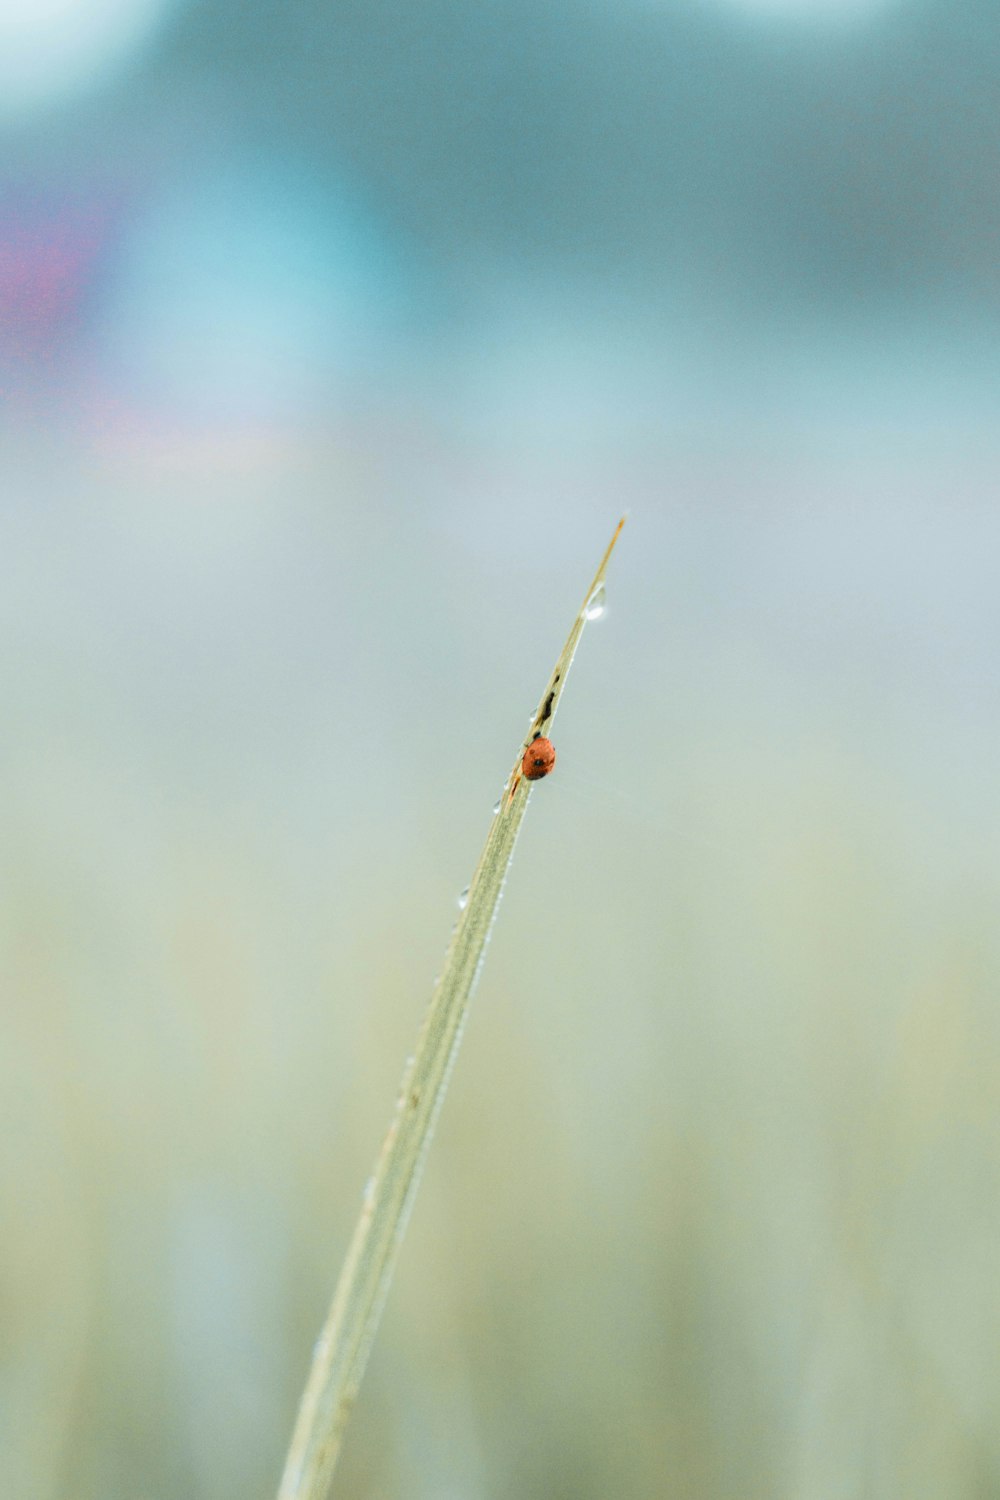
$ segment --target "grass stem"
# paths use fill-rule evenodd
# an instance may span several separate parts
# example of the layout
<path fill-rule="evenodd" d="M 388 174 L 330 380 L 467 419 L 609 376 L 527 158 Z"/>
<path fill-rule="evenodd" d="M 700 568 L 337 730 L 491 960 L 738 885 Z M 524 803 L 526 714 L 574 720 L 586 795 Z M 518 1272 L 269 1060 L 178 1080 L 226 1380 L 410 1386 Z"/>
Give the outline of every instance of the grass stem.
<path fill-rule="evenodd" d="M 467 1009 L 482 962 L 516 840 L 530 798 L 531 784 L 520 772 L 527 745 L 539 734 L 547 737 L 587 618 L 595 618 L 609 560 L 625 520 L 619 523 L 578 612 L 506 784 L 448 949 L 414 1053 L 405 1068 L 394 1114 L 364 1194 L 362 1208 L 324 1327 L 316 1345 L 280 1485 L 278 1500 L 325 1500 L 347 1423 L 381 1313 L 427 1151 L 460 1040 Z"/>

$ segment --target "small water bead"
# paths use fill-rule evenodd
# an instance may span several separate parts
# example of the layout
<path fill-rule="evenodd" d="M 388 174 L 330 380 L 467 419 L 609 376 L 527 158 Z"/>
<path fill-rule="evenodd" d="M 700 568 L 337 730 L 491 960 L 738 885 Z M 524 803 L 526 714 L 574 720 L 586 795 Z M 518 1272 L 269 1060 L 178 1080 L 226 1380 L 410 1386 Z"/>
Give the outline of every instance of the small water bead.
<path fill-rule="evenodd" d="M 457 899 L 457 903 L 459 910 L 464 910 L 467 904 L 469 895 L 469 887 L 466 887 L 461 893 Z"/>
<path fill-rule="evenodd" d="M 592 621 L 598 619 L 604 614 L 606 607 L 606 592 L 603 582 L 595 591 L 585 606 L 584 613 L 586 621 Z"/>
<path fill-rule="evenodd" d="M 501 796 L 496 802 L 493 807 L 493 814 L 496 815 L 499 813 L 501 808 L 503 799 L 501 793 Z"/>

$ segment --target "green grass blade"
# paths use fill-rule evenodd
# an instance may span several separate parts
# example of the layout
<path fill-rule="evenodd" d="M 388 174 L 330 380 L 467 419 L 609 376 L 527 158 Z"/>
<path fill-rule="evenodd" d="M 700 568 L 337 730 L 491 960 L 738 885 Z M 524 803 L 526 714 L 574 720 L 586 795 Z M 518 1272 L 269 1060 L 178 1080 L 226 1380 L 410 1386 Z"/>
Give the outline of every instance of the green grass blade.
<path fill-rule="evenodd" d="M 347 1421 L 364 1370 L 462 1029 L 531 789 L 519 771 L 525 748 L 538 733 L 548 735 L 585 622 L 596 613 L 595 598 L 603 589 L 605 571 L 625 520 L 620 521 L 581 606 L 507 781 L 456 927 L 413 1055 L 406 1066 L 394 1116 L 379 1153 L 323 1331 L 317 1344 L 287 1458 L 277 1500 L 325 1500 Z"/>

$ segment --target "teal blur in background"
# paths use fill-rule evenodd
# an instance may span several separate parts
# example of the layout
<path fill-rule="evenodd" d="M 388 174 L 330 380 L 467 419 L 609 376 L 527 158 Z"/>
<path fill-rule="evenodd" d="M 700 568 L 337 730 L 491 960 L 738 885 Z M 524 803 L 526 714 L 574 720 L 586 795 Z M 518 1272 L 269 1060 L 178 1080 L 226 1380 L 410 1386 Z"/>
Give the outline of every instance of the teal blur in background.
<path fill-rule="evenodd" d="M 399 1079 L 505 773 L 617 515 L 632 513 L 556 724 L 557 772 L 536 790 L 397 1276 L 337 1477 L 343 1500 L 871 1500 L 978 1500 L 1000 1493 L 998 636 L 1000 629 L 1000 11 L 987 0 L 574 0 L 540 6 L 164 0 L 0 0 L 0 1221 L 0 1491 L 16 1500 L 262 1500 L 273 1493 L 309 1359 Z"/>

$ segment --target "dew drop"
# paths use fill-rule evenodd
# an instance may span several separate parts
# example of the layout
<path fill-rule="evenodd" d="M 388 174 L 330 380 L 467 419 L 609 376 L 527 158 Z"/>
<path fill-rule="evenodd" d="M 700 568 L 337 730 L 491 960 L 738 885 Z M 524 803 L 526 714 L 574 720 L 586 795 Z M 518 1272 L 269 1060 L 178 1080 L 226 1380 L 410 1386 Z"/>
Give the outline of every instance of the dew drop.
<path fill-rule="evenodd" d="M 584 610 L 585 620 L 590 621 L 598 619 L 604 614 L 606 607 L 606 592 L 603 582 L 598 587 L 588 601 Z"/>
<path fill-rule="evenodd" d="M 493 814 L 495 815 L 499 813 L 501 808 L 502 802 L 502 795 L 496 802 L 493 807 Z"/>
<path fill-rule="evenodd" d="M 457 902 L 459 910 L 464 910 L 467 904 L 469 895 L 469 887 L 466 887 L 458 897 Z"/>

